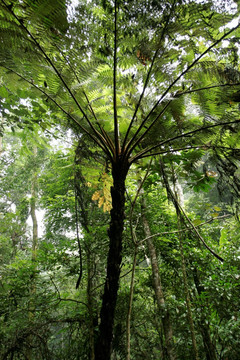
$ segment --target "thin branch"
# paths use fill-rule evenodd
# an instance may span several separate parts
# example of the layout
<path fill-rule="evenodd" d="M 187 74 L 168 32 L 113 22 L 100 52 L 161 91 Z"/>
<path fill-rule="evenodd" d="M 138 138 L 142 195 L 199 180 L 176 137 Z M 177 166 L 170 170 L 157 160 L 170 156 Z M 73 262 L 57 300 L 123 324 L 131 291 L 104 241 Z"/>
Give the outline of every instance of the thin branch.
<path fill-rule="evenodd" d="M 137 244 L 137 240 L 135 232 L 135 229 L 133 227 L 132 220 L 134 208 L 138 197 L 144 184 L 144 183 L 148 176 L 151 164 L 152 164 L 152 158 L 148 165 L 148 167 L 143 179 L 141 181 L 137 191 L 134 199 L 132 203 L 131 201 L 131 207 L 129 219 L 130 219 L 130 227 L 132 238 L 133 241 L 135 245 Z"/>
<path fill-rule="evenodd" d="M 93 289 L 91 290 L 91 294 L 92 293 L 99 288 L 105 285 L 104 281 L 103 283 L 102 283 L 98 285 Z M 120 279 L 124 278 L 126 276 L 133 271 L 131 270 L 133 269 L 126 271 L 125 273 L 120 276 Z M 141 263 L 145 262 L 145 259 L 140 261 L 135 265 L 139 266 Z M 135 270 L 148 271 L 148 269 L 143 269 L 139 268 L 141 269 L 137 269 Z"/>
<path fill-rule="evenodd" d="M 59 290 L 52 277 L 50 275 L 50 279 L 53 284 L 58 295 L 58 300 L 61 301 L 65 301 L 74 302 L 78 304 L 82 304 L 84 305 L 88 308 L 89 308 L 87 304 L 81 301 L 73 299 L 65 298 L 61 298 Z"/>
<path fill-rule="evenodd" d="M 68 323 L 68 322 L 70 323 L 77 322 L 85 320 L 83 315 L 83 317 L 82 318 L 78 317 L 80 318 L 75 317 L 77 318 L 72 318 L 56 319 L 48 318 L 46 323 L 43 324 L 43 326 L 48 325 L 50 323 L 59 323 L 64 322 Z"/>
<path fill-rule="evenodd" d="M 145 154 L 153 150 L 158 147 L 173 141 L 180 138 L 192 136 L 194 134 L 201 131 L 207 130 L 211 128 L 238 123 L 240 122 L 240 119 L 232 121 L 217 123 L 219 124 L 214 124 L 202 127 L 188 132 L 183 134 L 177 135 L 173 137 L 163 141 L 151 147 L 140 152 L 133 157 L 131 159 L 130 165 L 131 164 L 140 158 Z M 151 154 L 148 155 L 151 156 Z"/>
<path fill-rule="evenodd" d="M 113 100 L 114 120 L 114 131 L 115 143 L 116 159 L 118 158 L 119 154 L 119 129 L 117 115 L 117 96 L 116 91 L 117 91 L 116 87 L 117 67 L 117 0 L 115 0 L 114 3 L 114 53 L 113 82 Z"/>
<path fill-rule="evenodd" d="M 76 227 L 76 231 L 77 239 L 79 254 L 79 264 L 80 268 L 79 269 L 79 276 L 76 284 L 76 288 L 77 290 L 79 286 L 82 278 L 83 269 L 82 262 L 82 249 L 79 234 L 79 224 L 78 209 L 77 200 L 77 196 L 76 181 L 77 183 L 76 175 L 76 171 L 75 169 L 74 179 L 74 183 L 75 201 L 75 209 Z M 75 156 L 75 166 L 76 164 L 76 154 Z"/>
<path fill-rule="evenodd" d="M 51 59 L 37 40 L 32 34 L 29 30 L 24 24 L 22 20 L 18 18 L 18 17 L 14 12 L 6 3 L 4 0 L 2 0 L 2 2 L 8 10 L 18 22 L 20 25 L 27 33 L 44 56 L 47 61 L 51 66 L 61 81 L 68 92 L 83 115 L 91 128 L 100 141 L 102 141 L 101 137 L 97 130 L 96 130 L 83 109 L 77 100 L 75 96 L 65 80 L 64 79 L 60 72 L 55 65 Z"/>
<path fill-rule="evenodd" d="M 142 92 L 139 99 L 132 118 L 127 130 L 127 132 L 124 139 L 122 148 L 124 150 L 127 140 L 128 136 L 134 121 L 139 108 L 145 92 L 151 75 L 152 69 L 154 65 L 156 59 L 160 48 L 160 45 L 155 52 L 149 69 L 147 75 L 143 88 Z M 170 12 L 167 18 L 162 31 L 161 34 L 159 41 L 159 44 L 161 44 L 168 26 L 176 1 L 174 1 L 171 8 Z"/>
<path fill-rule="evenodd" d="M 142 245 L 141 244 L 149 239 L 159 236 L 161 236 L 173 234 L 178 234 L 180 232 L 184 232 L 191 231 L 191 229 L 190 228 L 186 228 L 184 229 L 178 230 L 165 232 L 157 233 L 152 235 L 145 238 L 139 242 L 138 241 L 138 245 Z M 229 215 L 225 215 L 219 216 L 215 218 L 212 218 L 200 224 L 195 226 L 197 228 L 204 226 L 204 225 L 212 222 L 213 221 L 227 218 L 231 216 L 230 213 Z"/>
<path fill-rule="evenodd" d="M 74 302 L 75 303 L 84 305 L 88 308 L 89 308 L 87 304 L 81 301 L 73 299 L 67 298 L 61 298 L 60 296 L 59 301 L 61 301 Z"/>
<path fill-rule="evenodd" d="M 142 180 L 136 193 L 134 200 L 133 199 L 131 210 L 133 210 L 137 199 L 143 186 L 145 181 L 147 178 L 148 177 L 150 168 L 152 163 L 152 158 L 148 165 L 148 167 L 143 179 Z"/>
<path fill-rule="evenodd" d="M 167 193 L 175 208 L 178 216 L 178 214 L 189 223 L 193 231 L 198 238 L 209 251 L 212 255 L 222 262 L 224 261 L 222 257 L 215 253 L 207 244 L 203 238 L 198 231 L 197 227 L 195 226 L 181 206 L 177 198 L 170 187 L 167 175 L 165 171 L 163 163 L 161 159 L 160 160 L 161 171 L 162 173 L 163 179 L 167 192 Z"/>
<path fill-rule="evenodd" d="M 240 22 L 239 24 L 227 32 L 225 33 L 217 40 L 211 45 L 200 55 L 173 81 L 164 92 L 160 98 L 156 103 L 142 122 L 130 141 L 127 146 L 128 151 L 137 136 L 147 121 L 150 116 L 157 107 L 162 101 L 169 92 L 174 85 L 193 67 L 198 63 L 200 59 L 204 56 L 213 48 L 234 31 L 240 26 Z M 148 133 L 149 129 L 148 129 L 144 132 L 144 136 Z M 131 151 L 136 147 L 137 143 L 136 144 L 132 146 Z M 155 118 L 159 119 L 159 115 Z M 156 119 L 152 121 L 155 123 Z"/>

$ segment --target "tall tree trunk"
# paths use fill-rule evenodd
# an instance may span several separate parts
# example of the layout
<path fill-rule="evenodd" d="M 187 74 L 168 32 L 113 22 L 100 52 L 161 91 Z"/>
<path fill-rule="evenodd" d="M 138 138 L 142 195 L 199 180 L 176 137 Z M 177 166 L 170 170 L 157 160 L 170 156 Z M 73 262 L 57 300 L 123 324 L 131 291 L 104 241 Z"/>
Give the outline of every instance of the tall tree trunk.
<path fill-rule="evenodd" d="M 90 249 L 88 247 L 87 252 L 87 266 L 88 276 L 87 295 L 87 299 L 89 314 L 89 360 L 95 360 L 94 345 L 94 316 L 93 309 L 92 286 L 93 277 L 91 253 Z"/>
<path fill-rule="evenodd" d="M 167 353 L 170 360 L 176 360 L 176 355 L 174 347 L 173 338 L 173 334 L 169 311 L 167 310 L 163 292 L 159 270 L 158 266 L 156 250 L 154 245 L 151 239 L 147 239 L 147 243 L 149 254 L 151 260 L 153 280 L 153 285 L 158 307 L 159 311 L 161 314 L 163 328 L 166 346 Z M 145 198 L 142 201 L 142 218 L 145 236 L 148 238 L 151 234 L 149 224 L 145 214 L 146 207 Z"/>
<path fill-rule="evenodd" d="M 203 312 L 202 310 L 201 316 L 201 320 L 200 327 L 201 331 L 207 360 L 217 360 L 217 357 L 214 345 L 211 338 L 209 325 L 205 322 L 205 315 L 204 317 Z M 193 273 L 193 277 L 194 281 L 198 294 L 199 295 L 201 295 L 203 291 L 204 293 L 204 288 L 200 283 L 197 270 L 194 266 Z M 204 307 L 206 306 L 205 304 Z"/>
<path fill-rule="evenodd" d="M 134 289 L 134 283 L 135 273 L 137 258 L 137 254 L 138 248 L 136 244 L 135 245 L 134 256 L 132 270 L 131 282 L 130 289 L 130 295 L 128 311 L 127 316 L 126 328 L 127 344 L 127 355 L 126 359 L 129 360 L 130 360 L 130 352 L 131 348 L 130 344 L 131 326 L 131 318 L 132 308 Z"/>
<path fill-rule="evenodd" d="M 32 260 L 35 265 L 36 261 L 37 254 L 38 240 L 38 225 L 36 211 L 36 183 L 34 178 L 32 186 L 31 207 L 31 216 L 33 225 L 33 229 L 32 248 Z"/>
<path fill-rule="evenodd" d="M 88 193 L 85 185 L 86 181 L 81 171 L 81 161 L 82 157 L 81 148 L 81 144 L 79 140 L 78 146 L 75 151 L 75 164 L 77 165 L 75 168 L 75 177 L 74 181 L 75 193 L 75 198 L 76 224 L 78 244 L 79 248 L 80 266 L 79 276 L 76 287 L 77 289 L 81 281 L 82 271 L 81 246 L 78 232 L 79 220 L 78 212 L 80 211 L 81 219 L 81 226 L 86 232 L 84 243 L 86 256 L 87 256 L 87 294 L 88 316 L 89 351 L 88 356 L 89 360 L 95 360 L 95 351 L 94 328 L 97 326 L 94 315 L 93 294 L 92 290 L 93 288 L 93 278 L 94 274 L 93 265 L 93 258 L 92 253 L 91 242 L 89 242 L 90 236 L 90 232 L 89 225 L 91 225 L 85 205 L 89 203 L 90 199 L 87 195 Z"/>
<path fill-rule="evenodd" d="M 122 259 L 122 239 L 124 220 L 125 194 L 125 181 L 127 173 L 127 169 L 124 169 L 120 162 L 116 162 L 113 166 L 112 174 L 113 178 L 113 185 L 111 189 L 112 203 L 111 217 L 110 226 L 108 232 L 110 242 L 107 263 L 107 275 L 105 283 L 100 317 L 101 321 L 99 327 L 99 333 L 95 349 L 95 360 L 110 360 L 111 354 L 111 349 L 113 334 L 114 316 L 116 305 L 120 274 L 120 267 Z"/>
<path fill-rule="evenodd" d="M 182 271 L 183 275 L 184 289 L 186 302 L 187 312 L 189 324 L 191 335 L 193 351 L 194 360 L 199 360 L 197 344 L 196 340 L 194 324 L 192 314 L 190 297 L 188 284 L 186 266 L 184 254 L 183 250 L 183 246 L 181 228 L 182 222 L 184 225 L 184 218 L 181 212 L 182 208 L 179 202 L 181 200 L 181 196 L 179 196 L 179 192 L 176 186 L 177 180 L 175 172 L 172 166 L 172 176 L 174 188 L 174 191 L 171 189 L 168 178 L 166 171 L 165 173 L 164 163 L 160 157 L 160 168 L 164 183 L 167 193 L 169 199 L 173 204 L 175 208 L 177 217 L 179 234 L 179 240 L 181 260 Z"/>
<path fill-rule="evenodd" d="M 38 225 L 36 211 L 36 201 L 38 193 L 37 188 L 38 177 L 37 174 L 36 169 L 36 165 L 35 163 L 34 169 L 34 173 L 32 178 L 31 191 L 30 209 L 30 213 L 32 220 L 33 227 L 32 240 L 32 261 L 35 268 L 36 262 L 37 253 L 38 241 Z M 33 151 L 34 158 L 34 162 L 36 162 L 37 152 L 37 148 L 35 145 Z M 35 274 L 34 272 L 34 276 L 35 278 Z"/>
<path fill-rule="evenodd" d="M 34 319 L 35 313 L 35 303 L 34 299 L 36 292 L 36 266 L 37 268 L 36 261 L 37 257 L 38 237 L 38 225 L 36 211 L 37 188 L 37 180 L 36 165 L 34 168 L 34 173 L 32 179 L 31 190 L 30 209 L 30 213 L 32 221 L 33 226 L 32 237 L 32 263 L 33 267 L 31 277 L 30 291 L 29 312 L 29 319 L 31 323 Z M 31 345 L 32 335 L 29 338 L 29 348 L 27 352 L 27 356 L 28 360 L 32 360 L 32 350 Z M 37 151 L 37 147 L 34 147 L 33 152 L 34 157 L 34 161 L 36 161 Z"/>
<path fill-rule="evenodd" d="M 201 332 L 203 340 L 205 352 L 206 354 L 206 360 L 217 360 L 217 357 L 214 345 L 212 342 L 211 338 L 210 333 L 209 325 L 202 322 L 200 326 L 201 328 Z"/>
<path fill-rule="evenodd" d="M 193 355 L 195 360 L 200 360 L 199 356 L 196 338 L 196 334 L 195 329 L 192 313 L 192 309 L 189 290 L 187 274 L 185 258 L 183 248 L 183 239 L 181 231 L 182 224 L 185 224 L 180 210 L 183 205 L 183 200 L 179 191 L 180 188 L 177 179 L 176 175 L 172 167 L 173 178 L 174 192 L 173 196 L 174 204 L 176 211 L 178 221 L 179 237 L 180 252 L 181 258 L 181 262 L 183 277 L 184 288 L 186 304 L 187 309 L 188 319 L 190 330 L 192 342 L 193 351 Z"/>
<path fill-rule="evenodd" d="M 181 232 L 179 232 L 179 243 L 180 247 L 181 261 L 183 277 L 184 288 L 186 304 L 187 309 L 188 319 L 191 335 L 193 351 L 194 360 L 200 360 L 199 356 L 198 351 L 195 333 L 195 329 L 192 314 L 191 304 L 189 290 L 187 277 L 187 273 L 185 259 L 183 248 Z M 179 230 L 181 229 L 179 225 Z"/>

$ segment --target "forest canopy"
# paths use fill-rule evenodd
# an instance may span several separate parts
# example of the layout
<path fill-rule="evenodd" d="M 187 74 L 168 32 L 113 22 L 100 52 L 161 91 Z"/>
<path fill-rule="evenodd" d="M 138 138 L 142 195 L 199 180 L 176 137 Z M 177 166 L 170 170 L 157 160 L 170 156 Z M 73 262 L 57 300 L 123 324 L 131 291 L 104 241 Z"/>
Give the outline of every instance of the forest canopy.
<path fill-rule="evenodd" d="M 240 138 L 239 1 L 172 0 L 166 1 L 144 0 L 79 0 L 74 2 L 59 0 L 0 0 L 0 164 L 1 168 L 0 199 L 0 338 L 0 358 L 4 360 L 82 359 L 101 360 L 136 359 L 183 360 L 238 360 L 240 347 L 239 290 L 239 204 L 240 174 L 239 170 Z"/>

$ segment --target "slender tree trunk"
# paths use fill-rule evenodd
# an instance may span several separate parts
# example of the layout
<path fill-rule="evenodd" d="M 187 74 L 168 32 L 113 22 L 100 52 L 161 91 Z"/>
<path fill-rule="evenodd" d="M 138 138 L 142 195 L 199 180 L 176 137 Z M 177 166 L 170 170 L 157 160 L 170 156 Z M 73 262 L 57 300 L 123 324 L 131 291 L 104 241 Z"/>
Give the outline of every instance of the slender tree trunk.
<path fill-rule="evenodd" d="M 36 261 L 37 257 L 38 237 L 38 225 L 36 211 L 37 188 L 37 178 L 36 169 L 34 169 L 35 173 L 33 175 L 31 187 L 30 211 L 30 213 L 32 220 L 33 227 L 32 238 L 32 262 L 33 266 L 31 278 L 30 290 L 29 313 L 29 320 L 32 322 L 34 318 L 35 314 L 35 303 L 34 299 L 36 292 L 36 266 L 37 268 Z M 27 358 L 30 360 L 32 359 L 32 353 L 31 344 L 32 336 L 30 336 L 29 339 L 29 344 L 30 346 L 27 352 Z M 37 149 L 35 146 L 33 150 L 34 158 L 34 162 L 37 155 Z"/>
<path fill-rule="evenodd" d="M 187 312 L 189 324 L 191 335 L 194 359 L 195 360 L 199 360 L 197 344 L 196 340 L 194 324 L 192 315 L 191 304 L 188 285 L 186 267 L 184 254 L 183 249 L 182 237 L 181 228 L 181 224 L 185 222 L 181 212 L 181 207 L 179 202 L 181 201 L 181 195 L 180 197 L 176 185 L 177 180 L 173 166 L 172 168 L 172 176 L 174 188 L 174 193 L 169 184 L 168 177 L 166 173 L 164 167 L 164 163 L 160 157 L 160 164 L 161 174 L 163 178 L 164 184 L 166 188 L 169 200 L 172 202 L 175 208 L 178 222 L 179 238 L 181 261 L 183 277 L 185 297 L 186 301 Z"/>
<path fill-rule="evenodd" d="M 179 231 L 179 241 L 181 258 L 181 262 L 183 278 L 185 297 L 189 324 L 192 342 L 194 360 L 200 360 L 198 350 L 196 338 L 196 334 L 194 324 L 192 313 L 191 303 L 188 283 L 186 265 L 184 253 L 183 248 L 183 239 L 181 231 Z M 175 207 L 178 221 L 178 229 L 181 230 L 181 225 L 184 224 L 183 218 L 180 210 L 183 205 L 183 199 L 180 192 L 181 188 L 179 184 L 173 167 L 172 168 L 172 173 L 174 189 L 174 193 L 172 195 L 174 201 L 173 203 Z"/>
<path fill-rule="evenodd" d="M 38 244 L 38 225 L 36 212 L 36 208 L 37 190 L 37 185 L 38 179 L 36 171 L 36 165 L 34 171 L 34 172 L 32 180 L 31 191 L 30 209 L 30 213 L 32 220 L 33 227 L 32 246 L 32 262 L 36 265 L 37 250 Z M 36 161 L 37 153 L 37 147 L 35 146 L 33 150 L 34 157 L 34 161 Z"/>
<path fill-rule="evenodd" d="M 13 250 L 12 252 L 12 256 L 15 257 L 17 252 L 17 233 L 15 232 L 11 235 L 12 245 Z"/>
<path fill-rule="evenodd" d="M 205 317 L 202 313 L 201 316 L 201 320 L 200 327 L 201 331 L 207 360 L 217 360 L 217 357 L 214 345 L 211 339 L 209 326 L 205 321 Z M 194 266 L 193 275 L 194 281 L 197 291 L 200 296 L 203 291 L 204 291 L 204 287 L 200 285 L 199 277 L 198 276 L 197 270 Z"/>
<path fill-rule="evenodd" d="M 195 329 L 192 314 L 191 304 L 188 284 L 186 266 L 185 259 L 183 250 L 182 239 L 182 235 L 180 231 L 179 233 L 179 241 L 180 247 L 181 261 L 183 277 L 184 288 L 186 304 L 187 308 L 188 319 L 191 335 L 193 350 L 194 360 L 200 360 L 199 356 L 198 351 L 195 333 Z M 180 216 L 178 213 L 178 209 L 176 209 L 178 216 Z M 180 230 L 180 225 L 179 228 Z"/>
<path fill-rule="evenodd" d="M 211 339 L 209 326 L 207 324 L 201 323 L 201 331 L 204 345 L 206 356 L 206 360 L 217 360 L 216 351 Z"/>
<path fill-rule="evenodd" d="M 32 189 L 31 206 L 31 215 L 33 226 L 33 231 L 32 254 L 32 260 L 35 264 L 37 255 L 38 239 L 38 225 L 36 211 L 36 185 L 35 180 L 32 185 Z"/>
<path fill-rule="evenodd" d="M 93 273 L 92 268 L 91 253 L 89 249 L 87 249 L 87 262 L 88 278 L 87 295 L 87 299 L 89 314 L 89 360 L 95 360 L 94 345 L 94 320 L 92 294 L 92 289 Z"/>
<path fill-rule="evenodd" d="M 169 311 L 167 310 L 163 292 L 159 270 L 158 266 L 156 250 L 153 243 L 151 239 L 147 239 L 147 244 L 151 261 L 152 269 L 153 281 L 153 285 L 158 307 L 159 311 L 162 315 L 161 317 L 162 319 L 163 330 L 165 339 L 167 353 L 170 360 L 176 360 L 176 355 L 174 347 L 173 338 L 173 333 L 172 328 Z M 151 236 L 151 233 L 148 221 L 146 217 L 145 212 L 146 206 L 145 199 L 143 199 L 142 204 L 142 218 L 145 236 L 147 237 Z"/>
<path fill-rule="evenodd" d="M 134 255 L 132 271 L 131 281 L 130 292 L 129 304 L 127 316 L 126 332 L 127 338 L 127 360 L 130 360 L 130 353 L 131 345 L 130 347 L 131 323 L 131 318 L 132 308 L 134 289 L 134 281 L 135 273 L 137 258 L 137 251 L 138 249 L 136 244 L 135 243 L 135 248 Z"/>
<path fill-rule="evenodd" d="M 111 189 L 112 201 L 112 205 L 110 226 L 108 232 L 110 242 L 107 263 L 107 275 L 105 283 L 100 317 L 101 321 L 99 327 L 99 333 L 95 349 L 95 360 L 110 360 L 111 354 L 111 349 L 113 334 L 114 316 L 116 305 L 120 274 L 120 267 L 122 259 L 122 239 L 124 220 L 125 192 L 125 181 L 127 173 L 127 170 L 123 168 L 119 162 L 113 165 L 112 175 L 113 177 L 113 185 Z"/>
<path fill-rule="evenodd" d="M 94 300 L 93 295 L 94 279 L 95 265 L 93 258 L 91 244 L 89 240 L 91 236 L 90 225 L 91 227 L 91 221 L 86 210 L 86 207 L 90 200 L 91 199 L 87 196 L 88 192 L 85 185 L 86 181 L 81 171 L 81 160 L 82 158 L 81 145 L 80 141 L 78 145 L 75 152 L 75 164 L 77 165 L 75 169 L 75 181 L 74 183 L 76 195 L 76 199 L 78 206 L 76 206 L 76 212 L 81 211 L 80 212 L 81 216 L 81 227 L 85 230 L 86 234 L 86 238 L 84 242 L 86 257 L 87 255 L 87 277 L 88 281 L 87 288 L 88 319 L 89 351 L 88 356 L 89 360 L 95 360 L 95 329 L 97 326 L 97 316 L 94 311 Z M 76 213 L 76 221 L 78 227 L 78 214 Z M 80 277 L 77 282 L 79 286 Z M 80 271 L 81 274 L 81 268 Z"/>

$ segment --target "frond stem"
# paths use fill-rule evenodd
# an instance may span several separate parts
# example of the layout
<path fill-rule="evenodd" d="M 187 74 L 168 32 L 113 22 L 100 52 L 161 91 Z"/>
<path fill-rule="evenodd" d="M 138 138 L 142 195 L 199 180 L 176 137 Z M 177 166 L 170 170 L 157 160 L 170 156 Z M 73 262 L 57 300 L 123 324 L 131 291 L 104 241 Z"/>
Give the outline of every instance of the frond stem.
<path fill-rule="evenodd" d="M 18 18 L 18 17 L 14 12 L 13 10 L 9 8 L 4 0 L 2 0 L 2 2 L 5 6 L 7 9 L 19 23 L 20 25 L 27 33 L 33 41 L 37 47 L 42 53 L 47 61 L 51 66 L 57 75 L 72 98 L 83 115 L 96 136 L 101 141 L 102 141 L 100 135 L 93 125 L 89 119 L 87 115 L 77 100 L 75 96 L 70 88 L 57 68 L 51 59 L 37 40 L 29 30 L 24 24 L 22 20 Z"/>
<path fill-rule="evenodd" d="M 109 155 L 107 152 L 108 149 L 103 146 L 98 140 L 97 138 L 96 138 L 86 129 L 69 113 L 54 99 L 48 94 L 43 90 L 31 81 L 27 79 L 23 76 L 15 71 L 3 65 L 1 66 L 5 68 L 5 69 L 12 72 L 20 78 L 28 83 L 39 91 L 43 94 L 55 104 L 59 109 L 79 126 L 79 128 L 87 134 L 103 151 Z"/>
<path fill-rule="evenodd" d="M 103 137 L 111 152 L 112 152 L 113 158 L 115 153 L 113 142 L 112 144 L 112 142 L 108 135 L 104 130 L 102 126 L 100 124 L 92 107 L 87 95 L 85 91 L 83 91 L 83 93 L 88 103 L 88 105 L 94 117 Z"/>
<path fill-rule="evenodd" d="M 208 86 L 200 88 L 194 89 L 190 89 L 183 92 L 179 92 L 172 97 L 177 98 L 183 95 L 193 93 L 195 92 L 207 90 L 220 87 L 230 87 L 239 86 L 240 84 L 240 82 L 236 83 L 229 83 L 213 85 Z"/>
<path fill-rule="evenodd" d="M 167 150 L 161 151 L 154 153 L 149 154 L 141 156 L 138 157 L 138 160 L 143 158 L 166 154 L 172 153 L 180 151 L 185 151 L 195 149 L 201 149 L 205 150 L 212 149 L 219 149 L 229 151 L 227 150 L 232 151 L 230 150 L 239 151 L 240 153 L 240 148 L 234 148 L 221 146 L 215 145 L 200 145 L 198 146 L 191 146 L 179 148 L 175 148 Z M 131 158 L 129 160 L 130 164 L 133 162 Z"/>
<path fill-rule="evenodd" d="M 132 147 L 131 146 L 137 136 L 143 127 L 150 116 L 157 107 L 169 92 L 174 85 L 193 67 L 198 63 L 200 59 L 204 56 L 213 48 L 217 45 L 225 38 L 238 28 L 240 26 L 240 22 L 239 24 L 231 29 L 227 32 L 225 33 L 217 40 L 211 45 L 201 54 L 178 76 L 177 77 L 168 87 L 164 92 L 160 98 L 156 103 L 142 122 L 138 129 L 137 130 L 128 144 L 127 147 L 126 152 L 127 150 L 129 155 L 130 154 L 133 149 L 137 146 L 138 142 L 135 143 Z M 148 129 L 144 132 L 144 137 L 148 133 Z M 155 124 L 156 119 L 152 120 Z M 159 115 L 158 114 L 157 119 L 159 119 Z M 130 147 L 131 151 L 128 151 Z"/>
<path fill-rule="evenodd" d="M 173 204 L 176 209 L 176 212 L 180 214 L 181 218 L 186 220 L 190 226 L 192 231 L 194 232 L 197 237 L 209 251 L 212 255 L 222 262 L 224 261 L 224 259 L 212 250 L 205 241 L 201 235 L 196 227 L 183 209 L 179 202 L 177 197 L 172 190 L 169 183 L 167 175 L 165 171 L 163 162 L 161 158 L 160 159 L 160 165 L 163 178 L 163 181 L 167 191 L 169 197 Z"/>
<path fill-rule="evenodd" d="M 113 100 L 114 120 L 114 129 L 115 147 L 115 151 L 116 159 L 118 158 L 119 154 L 119 129 L 117 115 L 117 93 L 116 95 L 117 89 L 116 83 L 117 71 L 117 0 L 115 0 L 114 3 L 114 56 L 113 75 Z"/>
<path fill-rule="evenodd" d="M 153 67 L 159 51 L 160 47 L 158 47 L 154 54 L 150 67 L 148 71 L 147 75 L 142 92 L 139 99 L 137 104 L 133 115 L 130 123 L 128 127 L 127 132 L 124 139 L 122 148 L 124 149 L 127 141 L 128 136 L 134 121 L 139 108 L 145 92 L 150 78 L 151 76 L 152 69 Z M 174 1 L 171 8 L 170 12 L 166 20 L 160 37 L 159 44 L 161 44 L 168 26 L 171 16 L 173 10 L 175 5 L 176 1 Z"/>
<path fill-rule="evenodd" d="M 163 141 L 151 147 L 140 152 L 133 157 L 132 156 L 131 164 L 142 157 L 142 156 L 158 147 L 166 144 L 180 138 L 191 136 L 196 133 L 202 131 L 207 130 L 211 128 L 238 123 L 240 122 L 240 119 L 233 121 L 223 122 L 202 127 L 188 132 L 180 135 L 178 135 Z M 149 154 L 150 157 L 153 154 Z"/>
<path fill-rule="evenodd" d="M 60 48 L 59 48 L 56 43 L 55 46 L 64 59 L 68 65 L 70 69 L 73 73 L 75 77 L 79 84 L 80 82 L 80 80 L 74 68 L 67 57 L 64 54 Z M 95 113 L 90 102 L 88 97 L 85 91 L 83 89 L 82 91 L 86 99 L 91 112 L 94 117 L 95 120 L 103 136 L 104 137 L 105 137 L 102 131 L 102 129 L 99 123 Z"/>
<path fill-rule="evenodd" d="M 146 133 L 150 131 L 150 130 L 155 124 L 158 120 L 164 113 L 166 111 L 172 100 L 169 100 L 164 107 L 157 116 L 154 120 L 142 135 L 137 140 L 130 149 L 129 148 L 127 152 L 126 150 L 127 155 L 130 155 L 133 150 L 142 140 L 145 137 Z"/>

